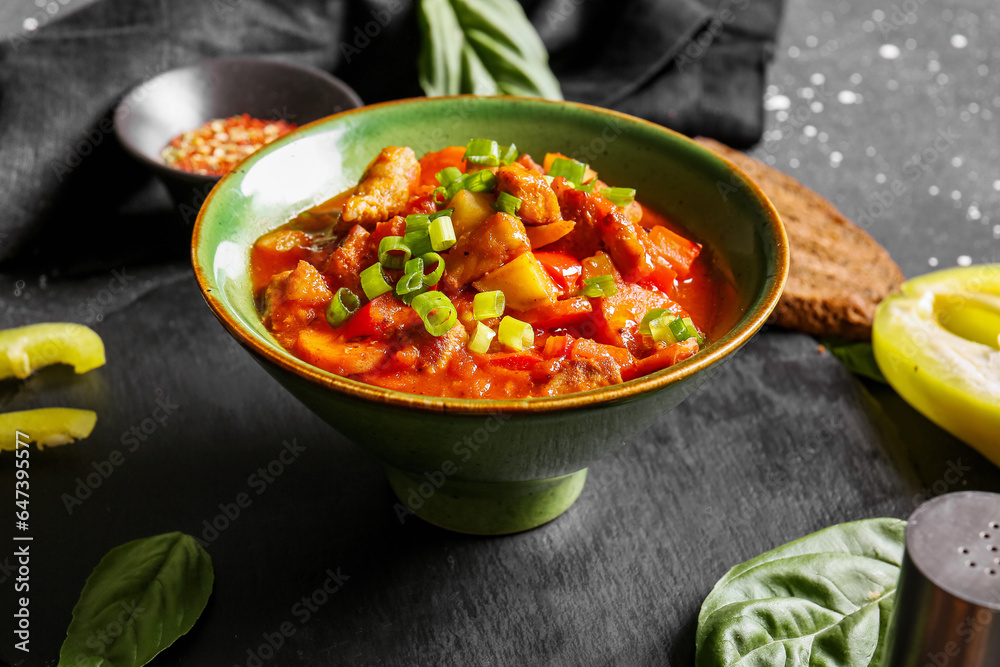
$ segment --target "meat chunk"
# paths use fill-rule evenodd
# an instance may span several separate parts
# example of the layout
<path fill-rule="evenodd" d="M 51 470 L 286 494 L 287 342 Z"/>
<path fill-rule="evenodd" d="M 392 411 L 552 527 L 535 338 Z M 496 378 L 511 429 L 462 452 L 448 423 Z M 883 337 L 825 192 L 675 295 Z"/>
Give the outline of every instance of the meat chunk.
<path fill-rule="evenodd" d="M 442 336 L 434 337 L 424 331 L 418 334 L 425 339 L 420 342 L 420 356 L 417 365 L 418 370 L 425 371 L 437 372 L 445 369 L 457 352 L 463 348 L 468 338 L 468 334 L 463 326 L 458 324 Z"/>
<path fill-rule="evenodd" d="M 307 326 L 319 317 L 323 317 L 323 310 L 332 298 L 332 294 L 322 274 L 312 265 L 305 261 L 300 261 L 295 269 L 276 275 L 265 289 L 263 296 L 263 314 L 264 324 L 269 327 L 286 347 L 294 343 L 299 328 Z"/>
<path fill-rule="evenodd" d="M 542 386 L 541 394 L 549 396 L 588 390 L 620 383 L 622 379 L 620 367 L 610 356 L 599 356 L 590 358 L 573 358 L 566 360 L 557 373 Z"/>
<path fill-rule="evenodd" d="M 544 167 L 533 160 L 529 154 L 523 153 L 518 158 L 516 162 L 527 169 L 536 171 L 540 175 L 545 173 Z"/>
<path fill-rule="evenodd" d="M 323 271 L 333 288 L 346 287 L 350 289 L 356 294 L 360 294 L 360 280 L 359 275 L 362 270 L 376 261 L 378 253 L 373 251 L 368 241 L 370 235 L 368 231 L 359 225 L 355 225 L 342 240 L 340 246 L 330 254 L 323 267 Z"/>
<path fill-rule="evenodd" d="M 558 198 L 562 215 L 566 219 L 578 223 L 571 233 L 555 244 L 558 249 L 571 249 L 584 254 L 592 254 L 601 248 L 605 248 L 627 280 L 634 282 L 647 277 L 656 267 L 648 252 L 649 242 L 645 231 L 638 223 L 630 222 L 623 210 L 599 195 L 578 191 L 562 178 L 553 180 L 553 188 Z"/>
<path fill-rule="evenodd" d="M 514 162 L 497 170 L 497 190 L 518 197 L 522 201 L 518 213 L 526 224 L 541 225 L 561 220 L 559 203 L 552 189 L 540 173 Z"/>
<path fill-rule="evenodd" d="M 524 227 L 519 219 L 508 214 L 497 212 L 479 226 L 462 236 L 446 255 L 446 264 L 445 283 L 455 289 L 467 284 L 498 268 L 507 262 L 530 250 L 530 242 Z"/>
<path fill-rule="evenodd" d="M 343 210 L 343 219 L 348 222 L 368 224 L 386 220 L 403 212 L 409 199 L 412 186 L 416 184 L 420 176 L 420 166 L 412 149 L 408 147 L 390 147 L 384 148 L 381 152 L 368 166 L 353 194 L 347 201 Z"/>

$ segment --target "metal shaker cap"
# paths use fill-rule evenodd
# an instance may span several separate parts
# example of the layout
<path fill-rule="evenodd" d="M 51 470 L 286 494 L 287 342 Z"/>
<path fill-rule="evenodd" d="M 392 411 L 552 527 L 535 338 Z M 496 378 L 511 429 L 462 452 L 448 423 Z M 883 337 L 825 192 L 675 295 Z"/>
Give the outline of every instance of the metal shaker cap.
<path fill-rule="evenodd" d="M 923 504 L 910 517 L 906 530 L 905 550 L 894 610 L 887 637 L 884 667 L 975 667 L 1000 666 L 1000 567 L 1000 494 L 971 491 L 942 495 Z"/>

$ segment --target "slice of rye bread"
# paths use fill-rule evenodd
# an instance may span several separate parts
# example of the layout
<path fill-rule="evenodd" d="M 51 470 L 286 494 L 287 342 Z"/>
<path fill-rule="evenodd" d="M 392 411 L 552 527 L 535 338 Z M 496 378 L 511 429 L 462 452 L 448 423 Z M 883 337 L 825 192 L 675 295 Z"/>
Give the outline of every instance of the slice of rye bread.
<path fill-rule="evenodd" d="M 727 159 L 747 174 L 769 198 L 784 223 L 790 246 L 790 270 L 783 294 L 769 320 L 772 324 L 814 335 L 859 340 L 870 339 L 875 309 L 880 301 L 905 280 L 902 272 L 884 248 L 867 233 L 840 213 L 834 205 L 793 178 L 715 140 L 698 136 L 698 143 Z"/>

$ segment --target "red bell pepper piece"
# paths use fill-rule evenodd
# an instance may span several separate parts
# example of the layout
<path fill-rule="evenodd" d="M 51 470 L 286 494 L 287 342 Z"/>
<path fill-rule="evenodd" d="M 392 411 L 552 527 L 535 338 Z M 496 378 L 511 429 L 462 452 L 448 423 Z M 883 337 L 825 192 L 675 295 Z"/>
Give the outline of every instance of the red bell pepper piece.
<path fill-rule="evenodd" d="M 420 323 L 419 317 L 414 310 L 388 293 L 379 296 L 362 307 L 343 326 L 342 335 L 344 340 L 351 340 L 355 338 L 372 336 L 385 338 L 390 334 L 408 325 Z"/>
<path fill-rule="evenodd" d="M 549 274 L 566 294 L 578 292 L 579 283 L 582 273 L 582 264 L 569 254 L 561 252 L 537 251 L 533 253 Z"/>

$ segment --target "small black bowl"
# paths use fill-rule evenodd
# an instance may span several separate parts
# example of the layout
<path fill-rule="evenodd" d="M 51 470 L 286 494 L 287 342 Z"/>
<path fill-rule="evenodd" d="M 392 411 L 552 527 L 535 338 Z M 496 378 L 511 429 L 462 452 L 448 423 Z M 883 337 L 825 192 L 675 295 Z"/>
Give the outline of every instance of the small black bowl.
<path fill-rule="evenodd" d="M 358 95 L 342 81 L 318 69 L 258 58 L 211 59 L 193 66 L 171 70 L 142 83 L 124 96 L 114 111 L 114 125 L 118 138 L 126 150 L 161 177 L 185 221 L 192 223 L 202 202 L 220 177 L 196 174 L 168 166 L 161 157 L 161 151 L 176 135 L 199 127 L 209 120 L 247 113 L 253 117 L 268 120 L 283 120 L 300 126 L 313 121 L 363 104 Z"/>

